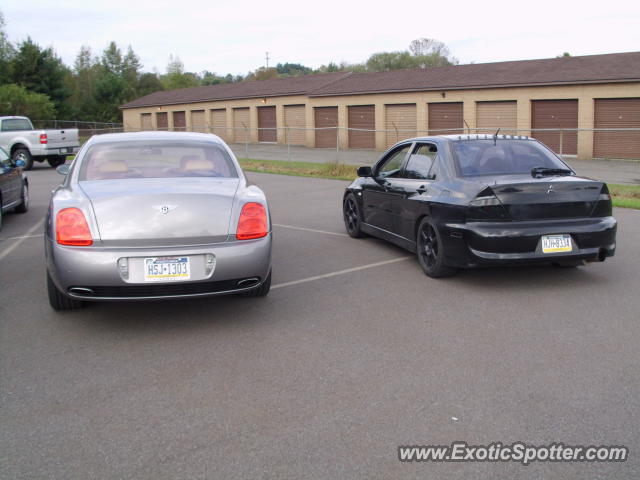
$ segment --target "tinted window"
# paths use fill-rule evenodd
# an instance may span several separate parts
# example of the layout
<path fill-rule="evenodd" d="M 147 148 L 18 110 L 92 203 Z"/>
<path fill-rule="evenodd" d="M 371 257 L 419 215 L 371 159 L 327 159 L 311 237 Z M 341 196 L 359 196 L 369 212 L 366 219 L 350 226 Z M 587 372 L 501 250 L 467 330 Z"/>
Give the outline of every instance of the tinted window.
<path fill-rule="evenodd" d="M 378 170 L 377 174 L 382 177 L 396 176 L 400 171 L 407 153 L 412 144 L 408 144 L 397 149 L 393 151 L 388 155 L 386 159 L 382 165 Z"/>
<path fill-rule="evenodd" d="M 4 149 L 0 148 L 0 161 L 3 162 L 9 160 L 9 156 L 5 151 Z"/>
<path fill-rule="evenodd" d="M 498 139 L 495 143 L 492 138 L 485 140 L 465 140 L 452 142 L 452 148 L 459 173 L 464 176 L 487 175 L 501 175 L 530 173 L 534 167 L 554 168 L 568 168 L 559 159 L 543 146 L 537 142 L 529 140 L 510 140 Z"/>
<path fill-rule="evenodd" d="M 429 144 L 418 144 L 410 156 L 405 168 L 404 177 L 416 179 L 427 179 L 433 163 L 437 155 L 437 149 L 435 145 Z"/>
<path fill-rule="evenodd" d="M 32 127 L 28 119 L 6 119 L 2 121 L 2 131 L 21 131 L 32 130 Z"/>
<path fill-rule="evenodd" d="M 91 146 L 82 159 L 79 180 L 90 180 L 140 178 L 210 177 L 237 178 L 238 174 L 229 155 L 221 146 L 211 143 L 150 141 L 123 142 L 103 143 Z"/>

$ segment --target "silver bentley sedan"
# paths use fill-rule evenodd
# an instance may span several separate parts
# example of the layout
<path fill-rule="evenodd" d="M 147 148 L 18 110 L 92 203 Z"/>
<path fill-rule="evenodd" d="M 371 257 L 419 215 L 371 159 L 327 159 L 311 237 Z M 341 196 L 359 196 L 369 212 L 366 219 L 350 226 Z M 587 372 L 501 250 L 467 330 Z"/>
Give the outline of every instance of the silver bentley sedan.
<path fill-rule="evenodd" d="M 46 223 L 45 244 L 48 294 L 51 306 L 57 310 L 79 309 L 85 301 L 117 301 L 170 299 L 241 293 L 250 296 L 265 296 L 269 292 L 271 280 L 271 224 L 269 210 L 265 195 L 257 186 L 249 184 L 232 152 L 218 136 L 206 134 L 169 132 L 140 132 L 94 136 L 84 145 L 71 165 L 61 165 L 57 170 L 66 176 L 63 183 L 53 191 Z"/>

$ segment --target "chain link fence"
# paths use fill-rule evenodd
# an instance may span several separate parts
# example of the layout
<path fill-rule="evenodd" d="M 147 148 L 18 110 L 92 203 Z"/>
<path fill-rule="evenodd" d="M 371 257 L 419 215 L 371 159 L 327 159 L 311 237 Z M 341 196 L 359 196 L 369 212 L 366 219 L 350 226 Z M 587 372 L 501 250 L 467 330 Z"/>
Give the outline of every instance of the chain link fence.
<path fill-rule="evenodd" d="M 410 130 L 397 128 L 377 130 L 350 128 L 337 126 L 320 128 L 302 127 L 283 127 L 261 128 L 246 126 L 225 126 L 208 123 L 186 127 L 172 127 L 156 129 L 138 129 L 116 123 L 49 120 L 33 122 L 36 128 L 78 128 L 81 144 L 93 135 L 109 133 L 158 130 L 165 131 L 186 131 L 216 134 L 229 144 L 237 157 L 264 160 L 272 160 L 356 163 L 368 158 L 378 159 L 381 151 L 404 139 L 432 135 L 457 135 L 465 139 L 496 134 L 517 137 L 532 137 L 539 140 L 560 156 L 569 158 L 577 156 L 579 141 L 593 147 L 592 158 L 640 160 L 640 128 L 602 128 L 592 129 L 564 128 L 552 129 L 468 128 L 440 130 L 414 129 Z M 356 135 L 358 148 L 350 148 Z M 319 143 L 323 147 L 313 147 Z"/>

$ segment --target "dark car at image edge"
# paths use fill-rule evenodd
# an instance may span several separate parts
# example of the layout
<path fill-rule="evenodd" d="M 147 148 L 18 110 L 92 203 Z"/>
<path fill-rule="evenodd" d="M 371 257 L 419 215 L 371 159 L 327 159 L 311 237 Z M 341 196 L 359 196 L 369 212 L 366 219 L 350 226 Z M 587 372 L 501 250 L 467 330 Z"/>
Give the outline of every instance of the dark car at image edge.
<path fill-rule="evenodd" d="M 359 167 L 357 179 L 347 187 L 343 199 L 343 214 L 347 232 L 353 237 L 371 235 L 391 242 L 417 254 L 419 264 L 429 277 L 449 276 L 460 268 L 517 264 L 551 263 L 560 266 L 577 266 L 589 261 L 602 261 L 615 254 L 616 221 L 612 215 L 612 202 L 605 182 L 580 177 L 553 152 L 537 140 L 526 137 L 473 134 L 414 138 L 400 142 L 387 151 L 373 167 Z"/>

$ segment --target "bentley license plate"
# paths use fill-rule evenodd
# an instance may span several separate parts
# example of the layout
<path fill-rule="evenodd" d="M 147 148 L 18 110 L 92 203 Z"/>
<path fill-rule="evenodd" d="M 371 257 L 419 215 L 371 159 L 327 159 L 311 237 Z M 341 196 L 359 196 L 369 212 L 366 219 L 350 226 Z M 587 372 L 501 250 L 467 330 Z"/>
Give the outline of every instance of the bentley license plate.
<path fill-rule="evenodd" d="M 570 235 L 546 235 L 542 237 L 542 252 L 545 253 L 572 252 L 572 243 Z"/>
<path fill-rule="evenodd" d="M 144 280 L 148 282 L 181 281 L 190 279 L 190 261 L 189 257 L 153 257 L 144 259 Z"/>

